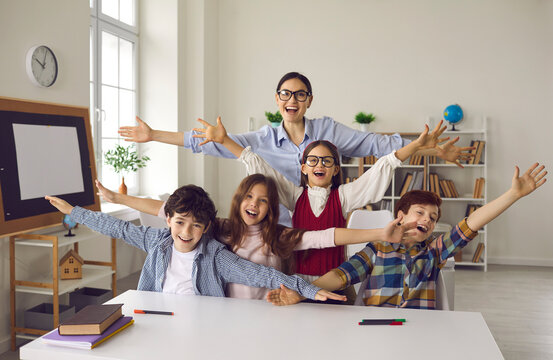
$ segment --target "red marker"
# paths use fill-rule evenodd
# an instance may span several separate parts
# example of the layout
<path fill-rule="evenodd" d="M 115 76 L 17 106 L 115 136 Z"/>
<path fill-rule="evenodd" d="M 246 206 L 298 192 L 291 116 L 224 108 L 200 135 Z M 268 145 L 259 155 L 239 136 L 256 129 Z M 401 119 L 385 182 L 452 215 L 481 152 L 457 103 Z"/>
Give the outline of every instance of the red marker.
<path fill-rule="evenodd" d="M 399 325 L 399 326 L 403 325 L 403 322 L 399 321 L 387 320 L 372 320 L 368 321 L 364 320 L 364 321 L 357 323 L 360 325 Z"/>
<path fill-rule="evenodd" d="M 136 309 L 135 308 L 134 313 L 139 314 L 150 314 L 167 315 L 174 315 L 174 312 L 159 311 L 147 310 L 142 310 Z"/>

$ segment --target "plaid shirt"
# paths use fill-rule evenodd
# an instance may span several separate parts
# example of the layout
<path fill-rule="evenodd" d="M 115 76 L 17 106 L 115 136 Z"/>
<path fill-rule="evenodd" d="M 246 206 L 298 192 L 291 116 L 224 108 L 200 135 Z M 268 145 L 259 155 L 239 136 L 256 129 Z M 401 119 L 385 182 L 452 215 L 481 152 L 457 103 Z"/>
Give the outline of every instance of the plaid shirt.
<path fill-rule="evenodd" d="M 197 295 L 203 295 L 225 297 L 224 291 L 227 283 L 238 283 L 254 287 L 261 287 L 273 289 L 277 288 L 282 284 L 297 291 L 305 297 L 313 299 L 320 288 L 310 284 L 297 276 L 287 276 L 273 268 L 250 262 L 227 250 L 224 245 L 209 237 L 204 235 L 197 246 L 198 251 L 193 259 L 192 277 L 194 285 L 194 290 Z M 91 211 L 77 206 L 71 211 L 71 217 L 75 222 L 82 223 L 93 230 L 108 236 L 121 239 L 130 244 L 141 249 L 147 253 L 140 277 L 137 289 L 141 290 L 161 292 L 166 271 L 171 257 L 173 240 L 169 229 L 158 229 L 142 226 L 137 226 L 127 221 L 121 220 L 100 212 Z"/>
<path fill-rule="evenodd" d="M 465 218 L 447 234 L 430 239 L 406 249 L 402 244 L 382 242 L 368 244 L 364 249 L 353 256 L 333 271 L 342 279 L 343 287 L 363 281 L 358 296 L 358 304 L 361 296 L 364 304 L 370 306 L 397 307 L 423 309 L 434 309 L 436 304 L 436 282 L 439 272 L 449 257 L 469 243 L 478 233 L 469 229 Z"/>

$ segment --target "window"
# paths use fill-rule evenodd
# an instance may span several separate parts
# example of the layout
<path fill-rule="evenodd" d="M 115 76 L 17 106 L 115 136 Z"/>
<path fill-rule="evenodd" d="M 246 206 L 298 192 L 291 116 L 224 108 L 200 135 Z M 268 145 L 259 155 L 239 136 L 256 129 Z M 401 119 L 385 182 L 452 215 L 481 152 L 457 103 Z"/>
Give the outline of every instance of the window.
<path fill-rule="evenodd" d="M 74 273 L 79 273 L 79 268 L 74 268 Z"/>
<path fill-rule="evenodd" d="M 96 161 L 97 175 L 107 188 L 116 188 L 121 182 L 121 175 L 116 173 L 103 163 L 103 154 L 118 144 L 125 146 L 131 145 L 119 139 L 117 131 L 120 126 L 134 125 L 137 106 L 137 48 L 138 44 L 137 5 L 137 0 L 90 0 L 91 14 L 90 43 L 90 109 Z M 138 187 L 136 174 L 123 174 L 130 193 L 136 193 Z"/>
<path fill-rule="evenodd" d="M 64 271 L 65 274 L 69 274 L 69 269 L 67 268 L 65 268 Z"/>
<path fill-rule="evenodd" d="M 73 264 L 74 263 L 74 259 L 73 258 L 69 258 L 69 262 L 68 260 L 69 264 Z"/>

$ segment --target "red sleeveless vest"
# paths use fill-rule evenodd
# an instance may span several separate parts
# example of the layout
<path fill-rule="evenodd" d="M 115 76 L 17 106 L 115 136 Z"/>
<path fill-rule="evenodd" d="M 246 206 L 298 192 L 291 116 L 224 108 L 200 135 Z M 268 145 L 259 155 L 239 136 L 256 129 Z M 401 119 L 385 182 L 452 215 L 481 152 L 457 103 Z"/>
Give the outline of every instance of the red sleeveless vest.
<path fill-rule="evenodd" d="M 292 219 L 292 223 L 294 228 L 310 230 L 324 230 L 333 227 L 343 228 L 346 224 L 346 221 L 342 214 L 342 209 L 339 197 L 338 189 L 332 189 L 324 209 L 320 216 L 316 217 L 311 208 L 308 195 L 308 190 L 306 187 L 295 205 L 295 210 Z M 296 267 L 296 273 L 308 275 L 313 275 L 320 276 L 342 264 L 345 258 L 345 249 L 343 245 L 331 248 L 302 250 L 295 252 Z"/>

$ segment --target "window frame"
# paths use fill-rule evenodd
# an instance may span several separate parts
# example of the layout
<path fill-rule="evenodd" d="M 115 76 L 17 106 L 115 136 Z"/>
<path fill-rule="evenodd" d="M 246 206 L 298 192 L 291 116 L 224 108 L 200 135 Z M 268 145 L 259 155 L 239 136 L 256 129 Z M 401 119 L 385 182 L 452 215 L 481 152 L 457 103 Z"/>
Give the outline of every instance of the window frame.
<path fill-rule="evenodd" d="M 91 34 L 90 38 L 91 44 L 90 49 L 91 53 L 90 58 L 91 66 L 89 79 L 90 97 L 90 115 L 97 173 L 97 179 L 103 179 L 103 155 L 108 149 L 103 149 L 102 140 L 111 139 L 116 140 L 117 144 L 125 145 L 123 139 L 117 135 L 114 137 L 102 137 L 102 125 L 105 120 L 106 114 L 102 106 L 102 68 L 101 64 L 102 54 L 102 33 L 106 32 L 132 43 L 133 47 L 132 59 L 133 65 L 133 89 L 122 88 L 119 84 L 115 88 L 134 91 L 133 107 L 134 115 L 138 114 L 139 85 L 138 70 L 139 61 L 138 57 L 139 51 L 138 0 L 133 0 L 134 11 L 133 12 L 133 21 L 134 25 L 129 25 L 102 13 L 102 0 L 90 0 L 91 12 L 90 28 Z M 134 186 L 129 186 L 129 193 L 138 193 L 139 182 L 137 173 L 130 173 L 126 174 L 118 174 L 119 183 L 121 181 L 121 177 L 125 175 L 126 181 L 134 177 Z"/>

